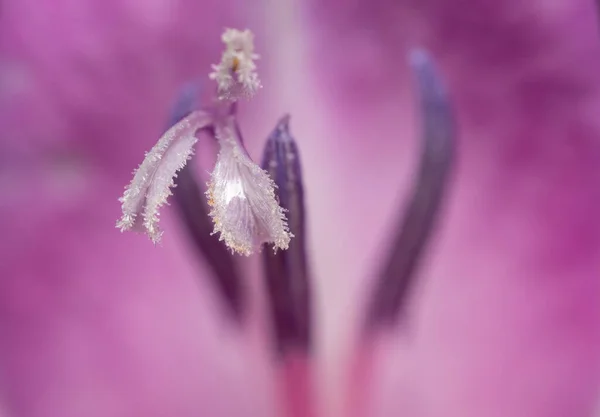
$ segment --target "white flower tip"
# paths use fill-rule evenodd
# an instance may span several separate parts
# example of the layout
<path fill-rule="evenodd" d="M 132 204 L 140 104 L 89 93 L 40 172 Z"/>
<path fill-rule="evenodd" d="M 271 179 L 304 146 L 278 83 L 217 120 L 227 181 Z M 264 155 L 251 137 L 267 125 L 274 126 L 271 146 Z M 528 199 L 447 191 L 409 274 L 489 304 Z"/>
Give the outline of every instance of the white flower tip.
<path fill-rule="evenodd" d="M 248 256 L 255 252 L 261 250 L 263 243 L 273 243 L 275 250 L 280 249 L 284 250 L 288 249 L 290 241 L 293 236 L 289 230 L 284 210 L 279 206 L 275 194 L 275 184 L 268 174 L 252 161 L 241 150 L 238 144 L 231 140 L 221 139 L 221 150 L 206 193 L 211 210 L 210 214 L 214 223 L 214 229 L 213 234 L 220 233 L 220 239 L 234 252 Z"/>
<path fill-rule="evenodd" d="M 213 65 L 213 72 L 209 74 L 209 78 L 215 80 L 218 85 L 218 89 L 219 99 L 224 100 L 236 101 L 242 98 L 252 98 L 262 86 L 256 70 L 255 60 L 259 59 L 258 55 L 254 53 L 254 34 L 249 30 L 225 29 L 222 38 L 225 48 L 219 64 Z"/>

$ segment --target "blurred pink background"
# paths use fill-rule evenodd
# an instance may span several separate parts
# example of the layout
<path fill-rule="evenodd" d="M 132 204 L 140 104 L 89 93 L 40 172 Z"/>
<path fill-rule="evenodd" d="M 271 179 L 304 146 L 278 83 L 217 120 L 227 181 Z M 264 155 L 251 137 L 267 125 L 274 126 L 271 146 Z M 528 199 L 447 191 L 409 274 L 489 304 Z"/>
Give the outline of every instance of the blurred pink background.
<path fill-rule="evenodd" d="M 241 122 L 252 157 L 258 158 L 266 138 L 280 114 L 292 113 L 292 129 L 302 153 L 309 213 L 310 253 L 314 275 L 317 384 L 322 415 L 343 416 L 345 366 L 370 280 L 393 227 L 416 162 L 419 127 L 414 93 L 406 64 L 406 52 L 416 44 L 428 48 L 438 64 L 454 102 L 460 132 L 459 161 L 440 227 L 419 275 L 419 285 L 410 305 L 410 327 L 380 341 L 367 413 L 369 417 L 589 417 L 597 404 L 600 349 L 600 41 L 595 4 L 590 0 L 553 1 L 329 0 L 200 1 L 184 0 L 2 0 L 0 14 L 0 417 L 47 417 L 278 416 L 269 354 L 257 330 L 242 333 L 225 318 L 203 262 L 193 251 L 171 209 L 163 211 L 164 245 L 155 248 L 144 236 L 119 233 L 113 226 L 121 211 L 117 200 L 134 169 L 163 131 L 172 104 L 184 81 L 207 78 L 211 64 L 219 60 L 223 27 L 250 28 L 255 32 L 264 87 L 256 99 L 241 106 Z"/>

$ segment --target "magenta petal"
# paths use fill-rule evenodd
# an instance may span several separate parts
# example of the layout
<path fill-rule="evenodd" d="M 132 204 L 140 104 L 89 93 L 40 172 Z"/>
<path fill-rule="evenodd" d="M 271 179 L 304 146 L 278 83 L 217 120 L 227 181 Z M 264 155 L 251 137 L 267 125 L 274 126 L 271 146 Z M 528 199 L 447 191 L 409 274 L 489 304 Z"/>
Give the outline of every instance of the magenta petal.
<path fill-rule="evenodd" d="M 187 251 L 168 212 L 162 219 L 173 232 L 159 251 L 137 236 L 122 235 L 111 226 L 119 211 L 117 199 L 132 170 L 163 131 L 173 97 L 183 81 L 206 71 L 219 52 L 218 38 L 224 24 L 236 22 L 231 3 L 219 1 L 61 1 L 47 2 L 3 0 L 0 45 L 0 182 L 3 194 L 0 209 L 0 400 L 9 417 L 149 417 L 209 415 L 234 417 L 267 416 L 272 412 L 264 370 L 268 366 L 249 338 L 225 320 L 207 278 L 208 272 Z"/>
<path fill-rule="evenodd" d="M 2 251 L 12 256 L 3 260 L 0 270 L 0 360 L 2 395 L 8 409 L 17 416 L 35 417 L 120 416 L 163 416 L 175 412 L 179 415 L 193 417 L 202 409 L 217 415 L 247 416 L 249 408 L 261 416 L 268 412 L 267 391 L 261 371 L 266 365 L 248 339 L 220 313 L 221 304 L 215 299 L 207 282 L 196 280 L 195 262 L 185 252 L 185 248 L 172 239 L 166 239 L 160 250 L 143 244 L 143 239 L 106 229 L 112 215 L 107 193 L 102 192 L 100 198 L 86 201 L 99 210 L 91 214 L 86 208 L 54 209 L 28 225 L 23 222 L 6 229 L 13 237 L 10 245 L 2 245 Z M 164 218 L 172 229 L 177 227 L 169 218 Z M 226 397 L 236 397 L 236 402 L 227 401 Z M 52 236 L 59 238 L 59 243 L 50 240 Z"/>
<path fill-rule="evenodd" d="M 375 416 L 401 415 L 408 402 L 415 416 L 465 417 L 486 416 L 537 417 L 588 417 L 596 403 L 600 359 L 600 217 L 600 127 L 597 122 L 600 111 L 600 44 L 594 3 L 582 0 L 563 3 L 471 0 L 462 3 L 393 1 L 355 2 L 353 8 L 336 1 L 314 2 L 313 66 L 332 126 L 321 131 L 329 149 L 342 149 L 331 161 L 328 202 L 308 199 L 311 218 L 322 216 L 331 220 L 317 243 L 320 248 L 333 247 L 335 241 L 352 241 L 327 264 L 328 289 L 350 287 L 340 305 L 355 305 L 362 296 L 364 271 L 376 264 L 377 252 L 364 250 L 384 241 L 398 197 L 390 192 L 408 181 L 416 137 L 403 62 L 406 48 L 419 43 L 429 48 L 447 77 L 448 88 L 455 99 L 460 135 L 456 192 L 450 196 L 449 212 L 438 240 L 433 244 L 409 313 L 411 321 L 404 339 L 395 341 L 396 349 L 386 350 L 387 368 L 397 367 L 379 383 Z M 334 331 L 343 320 L 330 318 L 328 332 Z M 304 149 L 308 165 L 318 152 Z M 307 190 L 315 189 L 313 177 L 307 175 Z M 409 372 L 404 366 L 405 359 L 412 362 Z M 338 306 L 338 317 L 347 313 Z"/>

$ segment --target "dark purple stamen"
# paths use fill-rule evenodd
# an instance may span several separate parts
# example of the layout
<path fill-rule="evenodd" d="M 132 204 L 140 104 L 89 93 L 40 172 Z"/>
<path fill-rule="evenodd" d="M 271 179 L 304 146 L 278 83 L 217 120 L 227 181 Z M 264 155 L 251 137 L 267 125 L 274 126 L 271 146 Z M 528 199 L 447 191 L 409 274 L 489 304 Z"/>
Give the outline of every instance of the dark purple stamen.
<path fill-rule="evenodd" d="M 277 193 L 282 207 L 287 210 L 287 215 L 290 231 L 294 234 L 288 250 L 273 253 L 272 247 L 265 248 L 263 255 L 266 282 L 272 317 L 274 338 L 277 351 L 283 355 L 294 350 L 306 352 L 310 350 L 311 342 L 311 294 L 306 252 L 305 209 L 300 159 L 297 146 L 289 131 L 289 115 L 285 115 L 279 122 L 269 138 L 264 151 L 262 165 L 269 173 L 278 186 Z"/>
<path fill-rule="evenodd" d="M 211 235 L 213 228 L 205 198 L 196 179 L 191 164 L 187 164 L 178 174 L 175 180 L 174 196 L 184 227 L 200 255 L 208 264 L 214 273 L 215 283 L 223 298 L 225 303 L 236 319 L 241 320 L 243 312 L 243 290 L 236 262 L 231 254 L 215 235 Z M 198 93 L 197 85 L 191 84 L 184 87 L 173 108 L 169 126 L 172 126 L 198 107 L 197 101 Z"/>
<path fill-rule="evenodd" d="M 417 267 L 427 243 L 432 234 L 445 192 L 448 185 L 455 152 L 455 123 L 449 102 L 444 87 L 428 54 L 421 50 L 411 52 L 410 61 L 420 99 L 420 103 L 423 122 L 422 151 L 419 170 L 414 182 L 407 209 L 400 220 L 397 235 L 391 246 L 391 250 L 375 285 L 374 293 L 371 299 L 366 319 L 366 329 L 371 330 L 383 324 L 392 324 L 401 316 L 410 288 L 415 280 Z"/>

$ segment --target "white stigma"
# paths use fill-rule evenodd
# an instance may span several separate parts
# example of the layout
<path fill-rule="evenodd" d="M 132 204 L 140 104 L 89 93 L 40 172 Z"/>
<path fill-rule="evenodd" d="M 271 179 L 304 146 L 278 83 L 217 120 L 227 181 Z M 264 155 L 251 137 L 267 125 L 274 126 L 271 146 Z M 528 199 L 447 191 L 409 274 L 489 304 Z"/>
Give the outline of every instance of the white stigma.
<path fill-rule="evenodd" d="M 222 55 L 220 63 L 213 66 L 213 72 L 209 74 L 209 78 L 217 82 L 219 99 L 224 100 L 236 101 L 242 98 L 251 98 L 262 86 L 257 74 L 255 62 L 260 56 L 254 53 L 254 34 L 249 30 L 242 31 L 234 29 L 226 29 L 222 36 L 222 40 L 225 45 L 225 49 Z"/>

